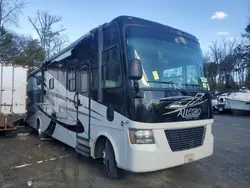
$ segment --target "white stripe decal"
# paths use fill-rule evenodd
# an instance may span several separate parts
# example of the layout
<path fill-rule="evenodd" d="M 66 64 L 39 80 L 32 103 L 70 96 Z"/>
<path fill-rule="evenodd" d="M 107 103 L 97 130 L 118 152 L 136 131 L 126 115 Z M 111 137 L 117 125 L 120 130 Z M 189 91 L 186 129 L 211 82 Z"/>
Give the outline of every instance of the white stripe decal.
<path fill-rule="evenodd" d="M 65 158 L 71 156 L 69 155 L 63 155 L 65 156 L 60 156 L 57 158 L 53 158 L 47 159 L 43 161 L 37 161 L 36 164 L 40 164 L 44 162 L 53 161 L 57 159 Z M 31 164 L 22 164 L 24 165 L 20 165 L 9 168 L 11 169 L 15 169 L 22 168 L 33 165 Z"/>

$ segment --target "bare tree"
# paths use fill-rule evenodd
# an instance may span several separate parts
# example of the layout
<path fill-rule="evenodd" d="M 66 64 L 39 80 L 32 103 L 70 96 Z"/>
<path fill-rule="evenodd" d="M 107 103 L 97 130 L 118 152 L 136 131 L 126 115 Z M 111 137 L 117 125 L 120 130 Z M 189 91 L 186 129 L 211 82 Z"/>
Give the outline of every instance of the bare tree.
<path fill-rule="evenodd" d="M 213 66 L 216 67 L 217 71 L 216 69 L 216 73 L 218 76 L 219 82 L 221 82 L 221 76 L 219 66 L 221 60 L 222 52 L 220 47 L 217 41 L 213 41 L 211 45 L 209 46 L 210 50 L 211 62 L 214 62 L 212 63 L 217 66 Z"/>
<path fill-rule="evenodd" d="M 228 40 L 224 39 L 221 43 L 216 42 L 212 42 L 212 46 L 211 44 L 210 49 L 211 62 L 215 63 L 217 68 L 217 72 L 219 84 L 222 84 L 225 79 L 225 74 L 227 73 L 231 73 L 234 67 L 235 60 L 234 57 L 234 50 L 236 46 L 236 39 Z"/>
<path fill-rule="evenodd" d="M 18 20 L 18 16 L 21 14 L 26 3 L 26 0 L 0 0 L 0 28 L 2 28 L 6 25 L 13 25 L 17 26 Z"/>
<path fill-rule="evenodd" d="M 217 70 L 218 64 L 214 63 L 212 58 L 210 54 L 212 53 L 205 53 L 203 57 L 204 61 L 204 69 L 205 75 L 207 78 L 209 82 L 211 90 L 212 89 L 216 89 L 217 85 L 216 82 L 217 72 L 218 72 Z"/>
<path fill-rule="evenodd" d="M 64 37 L 63 33 L 66 29 L 59 23 L 62 21 L 62 17 L 58 16 L 50 15 L 50 14 L 46 12 L 38 11 L 36 16 L 37 17 L 33 19 L 29 17 L 28 19 L 36 31 L 37 34 L 42 48 L 44 49 L 46 54 L 46 58 L 48 58 L 52 55 L 57 52 L 64 46 L 67 41 L 65 35 Z"/>

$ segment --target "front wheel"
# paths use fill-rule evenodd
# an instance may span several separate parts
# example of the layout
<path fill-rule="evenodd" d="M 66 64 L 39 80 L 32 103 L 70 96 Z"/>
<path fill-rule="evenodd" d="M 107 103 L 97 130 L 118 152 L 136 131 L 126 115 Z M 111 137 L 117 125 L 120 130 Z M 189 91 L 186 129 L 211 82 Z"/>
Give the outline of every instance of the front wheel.
<path fill-rule="evenodd" d="M 119 168 L 118 170 L 117 165 L 116 163 L 114 151 L 112 146 L 109 140 L 107 139 L 106 141 L 105 148 L 103 152 L 103 158 L 105 169 L 106 174 L 111 178 L 114 179 L 118 179 L 120 177 L 119 174 Z"/>

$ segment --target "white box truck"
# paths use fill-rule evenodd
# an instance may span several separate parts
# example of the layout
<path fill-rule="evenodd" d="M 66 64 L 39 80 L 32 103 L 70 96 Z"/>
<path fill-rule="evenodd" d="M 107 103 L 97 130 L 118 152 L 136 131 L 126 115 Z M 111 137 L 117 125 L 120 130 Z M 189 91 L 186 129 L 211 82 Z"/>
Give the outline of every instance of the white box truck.
<path fill-rule="evenodd" d="M 9 134 L 11 132 L 16 132 L 16 126 L 15 126 L 17 122 L 21 122 L 25 119 L 27 110 L 26 108 L 27 92 L 27 88 L 28 66 L 19 66 L 7 64 L 0 64 L 0 132 L 5 131 L 5 134 Z"/>

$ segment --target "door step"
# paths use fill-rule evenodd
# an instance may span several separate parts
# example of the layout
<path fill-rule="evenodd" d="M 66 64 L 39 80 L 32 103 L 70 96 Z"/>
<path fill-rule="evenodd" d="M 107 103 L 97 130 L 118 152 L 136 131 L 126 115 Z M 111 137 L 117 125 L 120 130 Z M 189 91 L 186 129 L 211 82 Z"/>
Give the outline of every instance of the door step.
<path fill-rule="evenodd" d="M 82 137 L 77 137 L 77 143 L 79 143 L 86 146 L 89 146 L 89 140 L 86 139 Z"/>
<path fill-rule="evenodd" d="M 77 140 L 76 149 L 75 149 L 77 153 L 78 153 L 84 156 L 85 157 L 90 157 L 90 152 L 89 141 L 86 140 L 86 139 L 79 137 L 77 137 Z"/>

